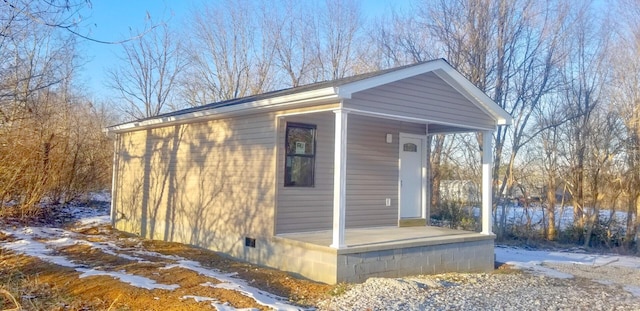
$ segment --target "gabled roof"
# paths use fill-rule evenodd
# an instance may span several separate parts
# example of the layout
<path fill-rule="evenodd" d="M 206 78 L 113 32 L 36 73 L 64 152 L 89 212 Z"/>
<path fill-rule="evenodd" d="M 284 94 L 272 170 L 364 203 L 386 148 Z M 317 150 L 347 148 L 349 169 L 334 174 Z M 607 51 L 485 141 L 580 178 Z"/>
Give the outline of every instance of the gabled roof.
<path fill-rule="evenodd" d="M 442 79 L 476 105 L 495 119 L 497 124 L 511 124 L 511 116 L 494 102 L 484 93 L 476 87 L 456 70 L 443 58 L 429 61 L 328 81 L 291 88 L 235 99 L 223 101 L 186 109 L 112 126 L 107 128 L 107 132 L 124 132 L 135 129 L 168 124 L 187 122 L 193 119 L 212 118 L 234 112 L 303 103 L 321 102 L 331 100 L 338 101 L 351 98 L 352 94 L 372 88 L 421 74 L 432 72 Z"/>

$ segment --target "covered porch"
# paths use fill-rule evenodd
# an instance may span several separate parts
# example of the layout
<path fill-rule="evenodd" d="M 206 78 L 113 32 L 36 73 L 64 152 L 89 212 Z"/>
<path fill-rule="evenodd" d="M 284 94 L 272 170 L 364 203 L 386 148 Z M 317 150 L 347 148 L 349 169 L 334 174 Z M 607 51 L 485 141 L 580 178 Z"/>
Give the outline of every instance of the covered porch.
<path fill-rule="evenodd" d="M 405 239 L 397 239 L 403 236 L 407 239 L 414 239 L 418 241 L 449 240 L 445 237 L 460 235 L 462 231 L 433 227 L 425 227 L 429 222 L 431 208 L 429 194 L 429 172 L 427 136 L 436 134 L 474 131 L 482 133 L 482 176 L 481 235 L 493 238 L 491 213 L 492 207 L 492 177 L 491 172 L 493 164 L 492 130 L 471 127 L 467 125 L 457 126 L 418 119 L 401 115 L 389 115 L 383 116 L 362 111 L 355 111 L 348 109 L 338 109 L 333 111 L 335 115 L 333 202 L 333 225 L 332 230 L 316 232 L 312 235 L 300 234 L 305 239 L 319 244 L 324 243 L 335 249 L 359 247 L 363 243 L 372 243 L 376 245 L 392 243 L 397 244 Z M 374 120 L 378 118 L 396 120 L 409 123 L 423 123 L 425 130 L 424 136 L 400 132 L 397 136 L 399 148 L 398 155 L 398 227 L 409 226 L 423 227 L 416 229 L 387 227 L 395 230 L 383 230 L 376 232 L 382 228 L 356 229 L 347 229 L 345 224 L 349 183 L 347 183 L 349 138 L 348 123 L 350 115 L 366 116 Z M 416 145 L 412 142 L 417 142 L 418 163 L 413 163 L 411 158 L 403 155 L 410 151 L 409 145 Z M 394 140 L 392 134 L 387 134 L 387 144 Z M 468 232 L 463 234 L 474 236 L 478 233 Z M 411 191 L 418 192 L 414 196 Z M 327 240 L 329 232 L 331 240 Z M 390 236 L 385 235 L 392 232 Z"/>
<path fill-rule="evenodd" d="M 277 264 L 280 269 L 291 271 L 311 279 L 332 284 L 343 282 L 362 282 L 371 277 L 400 277 L 409 275 L 432 274 L 451 272 L 482 272 L 492 270 L 494 265 L 494 236 L 473 232 L 431 226 L 405 227 L 390 226 L 384 227 L 346 229 L 346 247 L 339 249 L 327 246 L 332 241 L 332 230 L 297 233 L 281 234 L 273 238 L 273 246 L 287 256 Z"/>
<path fill-rule="evenodd" d="M 326 144 L 329 133 L 333 147 L 329 155 L 332 159 L 333 169 L 328 176 L 333 183 L 329 184 L 327 204 L 314 210 L 327 212 L 328 220 L 324 228 L 276 233 L 271 241 L 274 253 L 287 254 L 270 264 L 280 269 L 294 272 L 311 279 L 327 283 L 350 282 L 362 282 L 371 277 L 398 277 L 410 275 L 452 272 L 479 272 L 492 270 L 494 266 L 494 238 L 491 221 L 491 202 L 492 130 L 455 126 L 400 115 L 384 116 L 354 110 L 332 108 L 321 111 L 280 115 L 280 123 L 333 119 L 329 132 L 318 125 L 318 135 Z M 429 135 L 480 131 L 484 138 L 482 160 L 483 176 L 482 231 L 476 232 L 430 226 L 429 170 L 427 154 L 427 140 Z M 417 144 L 417 161 L 415 165 L 407 167 L 406 159 L 403 155 L 405 143 Z M 417 196 L 408 199 L 403 189 L 413 185 Z M 415 179 L 409 181 L 403 177 L 403 166 Z M 362 219 L 385 223 L 383 225 L 352 221 Z M 294 189 L 302 194 L 310 191 L 306 189 Z M 321 190 L 323 185 L 318 183 L 313 190 Z M 372 214 L 366 218 L 361 215 L 365 213 Z M 319 143 L 319 148 L 330 149 Z M 362 190 L 369 187 L 375 190 Z"/>

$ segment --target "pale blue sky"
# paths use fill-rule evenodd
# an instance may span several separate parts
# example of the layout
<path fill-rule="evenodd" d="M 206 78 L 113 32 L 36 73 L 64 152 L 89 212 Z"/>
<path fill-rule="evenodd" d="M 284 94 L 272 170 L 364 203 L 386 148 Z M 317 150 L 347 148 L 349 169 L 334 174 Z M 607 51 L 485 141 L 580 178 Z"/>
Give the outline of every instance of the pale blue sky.
<path fill-rule="evenodd" d="M 82 12 L 83 23 L 82 34 L 87 34 L 92 38 L 104 41 L 119 41 L 130 37 L 130 30 L 144 29 L 145 25 L 149 26 L 148 15 L 154 22 L 161 21 L 168 21 L 170 27 L 181 27 L 184 20 L 190 14 L 191 10 L 202 6 L 207 1 L 201 0 L 91 0 L 92 6 Z M 120 45 L 101 44 L 80 39 L 80 52 L 84 59 L 84 63 L 80 72 L 81 78 L 81 87 L 86 90 L 86 94 L 97 100 L 101 100 L 111 92 L 105 85 L 105 69 L 117 66 L 118 60 L 116 55 L 121 49 Z M 362 7 L 365 18 L 373 18 L 391 13 L 391 9 L 406 9 L 409 5 L 411 0 L 362 0 Z"/>

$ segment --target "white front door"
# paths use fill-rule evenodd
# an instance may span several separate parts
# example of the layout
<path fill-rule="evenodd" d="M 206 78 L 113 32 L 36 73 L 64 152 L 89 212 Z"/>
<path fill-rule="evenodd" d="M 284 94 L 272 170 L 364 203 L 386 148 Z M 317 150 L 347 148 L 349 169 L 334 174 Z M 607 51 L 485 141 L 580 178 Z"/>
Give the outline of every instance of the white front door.
<path fill-rule="evenodd" d="M 422 175 L 423 151 L 423 139 L 414 135 L 410 136 L 401 133 L 399 141 L 400 164 L 400 218 L 415 218 L 422 217 L 422 189 L 423 179 Z"/>

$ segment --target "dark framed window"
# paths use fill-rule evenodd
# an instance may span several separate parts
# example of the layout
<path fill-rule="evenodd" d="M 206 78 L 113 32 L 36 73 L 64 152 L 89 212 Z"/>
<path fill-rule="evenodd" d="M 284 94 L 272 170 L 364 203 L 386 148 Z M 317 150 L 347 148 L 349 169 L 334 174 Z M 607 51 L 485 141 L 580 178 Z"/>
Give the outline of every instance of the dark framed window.
<path fill-rule="evenodd" d="M 314 182 L 316 126 L 308 124 L 294 123 L 289 122 L 286 127 L 285 146 L 285 176 L 284 185 L 287 187 L 314 187 Z"/>
<path fill-rule="evenodd" d="M 403 146 L 403 151 L 408 152 L 417 152 L 417 145 L 412 143 L 405 143 Z"/>

